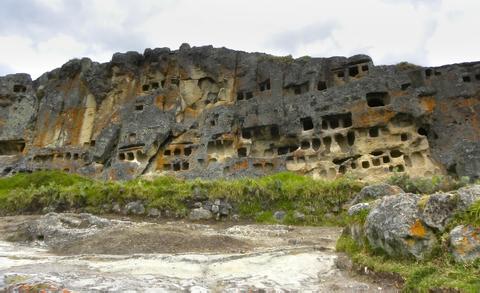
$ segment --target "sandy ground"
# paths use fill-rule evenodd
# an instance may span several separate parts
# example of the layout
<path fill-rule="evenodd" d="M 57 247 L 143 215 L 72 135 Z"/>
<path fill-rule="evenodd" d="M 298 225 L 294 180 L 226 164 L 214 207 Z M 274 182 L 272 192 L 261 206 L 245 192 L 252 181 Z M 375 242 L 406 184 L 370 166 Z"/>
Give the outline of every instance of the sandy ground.
<path fill-rule="evenodd" d="M 43 284 L 56 288 L 65 288 L 77 292 L 260 292 L 292 292 L 396 292 L 394 288 L 386 284 L 376 284 L 369 280 L 352 275 L 337 268 L 335 261 L 338 257 L 334 250 L 335 243 L 341 232 L 341 228 L 307 227 L 294 227 L 279 225 L 270 225 L 211 223 L 202 224 L 179 221 L 154 223 L 130 221 L 121 221 L 119 225 L 96 232 L 79 240 L 48 246 L 41 241 L 27 242 L 10 242 L 6 239 L 23 240 L 20 232 L 25 224 L 37 217 L 0 217 L 0 288 L 21 288 L 27 285 Z"/>

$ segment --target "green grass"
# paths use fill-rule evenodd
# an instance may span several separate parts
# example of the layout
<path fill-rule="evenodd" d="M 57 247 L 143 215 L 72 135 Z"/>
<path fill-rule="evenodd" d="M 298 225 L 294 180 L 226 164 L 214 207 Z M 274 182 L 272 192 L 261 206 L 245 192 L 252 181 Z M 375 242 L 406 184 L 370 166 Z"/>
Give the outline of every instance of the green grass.
<path fill-rule="evenodd" d="M 338 241 L 336 249 L 343 252 L 347 253 L 355 264 L 368 267 L 370 269 L 377 272 L 385 272 L 399 274 L 405 281 L 403 292 L 429 292 L 433 288 L 452 288 L 460 290 L 462 292 L 480 292 L 480 261 L 463 264 L 455 263 L 450 254 L 446 251 L 442 251 L 434 258 L 423 261 L 417 261 L 405 259 L 392 258 L 377 252 L 374 252 L 367 247 L 360 247 L 349 235 L 342 235 Z"/>
<path fill-rule="evenodd" d="M 55 171 L 43 171 L 30 174 L 21 174 L 6 178 L 0 179 L 0 214 L 40 213 L 47 207 L 51 210 L 60 211 L 72 210 L 99 213 L 104 212 L 115 203 L 122 205 L 132 201 L 141 200 L 147 207 L 165 210 L 184 216 L 195 201 L 202 200 L 224 199 L 231 203 L 244 218 L 255 219 L 260 222 L 269 223 L 274 222 L 273 213 L 278 210 L 284 210 L 287 214 L 284 222 L 289 224 L 334 225 L 344 224 L 346 219 L 342 206 L 360 190 L 362 183 L 348 177 L 344 177 L 334 180 L 313 180 L 312 178 L 291 173 L 283 173 L 257 178 L 245 178 L 233 180 L 183 180 L 171 177 L 160 177 L 152 181 L 139 179 L 128 181 L 97 181 L 78 176 Z M 294 210 L 305 214 L 305 221 L 301 222 L 293 217 Z"/>
<path fill-rule="evenodd" d="M 480 227 L 480 200 L 479 200 L 475 202 L 466 210 L 456 214 L 455 215 L 453 219 L 447 226 L 447 230 L 450 230 L 459 225 L 472 225 L 476 227 Z"/>

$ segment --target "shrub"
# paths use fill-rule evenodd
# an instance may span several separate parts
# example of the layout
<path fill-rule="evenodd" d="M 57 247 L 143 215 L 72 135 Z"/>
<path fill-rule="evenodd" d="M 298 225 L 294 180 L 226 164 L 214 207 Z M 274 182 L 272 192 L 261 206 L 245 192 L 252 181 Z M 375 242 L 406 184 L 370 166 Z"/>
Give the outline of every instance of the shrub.
<path fill-rule="evenodd" d="M 466 186 L 469 182 L 469 177 L 463 177 L 459 180 L 455 180 L 455 179 L 449 176 L 436 176 L 425 178 L 421 178 L 417 177 L 413 178 L 406 174 L 395 173 L 393 176 L 388 179 L 388 183 L 399 186 L 401 188 L 406 192 L 412 193 L 423 194 L 431 194 L 440 191 L 446 192 L 448 191 L 455 190 L 461 187 Z"/>

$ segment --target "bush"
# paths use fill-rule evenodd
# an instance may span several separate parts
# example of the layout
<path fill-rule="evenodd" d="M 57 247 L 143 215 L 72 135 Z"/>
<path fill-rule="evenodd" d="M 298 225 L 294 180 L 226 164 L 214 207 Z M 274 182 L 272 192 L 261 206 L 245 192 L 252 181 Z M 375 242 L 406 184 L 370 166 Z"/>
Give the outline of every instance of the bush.
<path fill-rule="evenodd" d="M 398 186 L 406 192 L 420 194 L 431 194 L 436 192 L 441 191 L 445 192 L 457 189 L 467 185 L 469 182 L 469 177 L 463 177 L 459 180 L 456 180 L 449 176 L 435 176 L 427 178 L 412 178 L 406 174 L 395 173 L 392 177 L 389 178 L 388 183 L 394 185 Z"/>

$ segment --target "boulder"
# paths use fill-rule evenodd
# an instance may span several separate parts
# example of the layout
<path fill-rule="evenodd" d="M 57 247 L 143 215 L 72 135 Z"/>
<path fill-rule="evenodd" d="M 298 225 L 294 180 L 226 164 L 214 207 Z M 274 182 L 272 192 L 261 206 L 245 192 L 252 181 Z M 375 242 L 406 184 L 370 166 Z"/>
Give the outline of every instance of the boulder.
<path fill-rule="evenodd" d="M 284 220 L 286 216 L 286 212 L 282 211 L 276 211 L 273 216 L 274 216 L 274 219 L 278 221 L 282 221 Z"/>
<path fill-rule="evenodd" d="M 466 210 L 475 202 L 479 200 L 480 200 L 480 185 L 470 185 L 472 186 L 467 186 L 459 189 L 455 192 L 458 194 L 458 198 L 459 202 L 458 206 L 460 210 Z"/>
<path fill-rule="evenodd" d="M 480 258 L 480 227 L 474 227 L 470 225 L 465 226 L 461 225 L 454 228 L 450 233 L 450 246 L 454 257 L 457 262 L 473 261 Z"/>
<path fill-rule="evenodd" d="M 377 199 L 381 197 L 398 194 L 404 192 L 400 187 L 392 185 L 386 184 L 375 184 L 377 185 L 372 185 L 362 188 L 360 192 L 354 197 L 350 204 L 353 205 L 365 201 L 369 199 Z"/>
<path fill-rule="evenodd" d="M 131 214 L 134 215 L 141 215 L 145 214 L 145 208 L 142 202 L 140 201 L 134 201 L 136 202 L 131 202 L 126 205 L 125 208 L 124 212 L 129 215 Z"/>
<path fill-rule="evenodd" d="M 197 208 L 190 211 L 189 219 L 193 221 L 204 220 L 208 220 L 213 218 L 213 214 L 208 210 L 203 208 Z"/>
<path fill-rule="evenodd" d="M 366 219 L 364 230 L 367 238 L 372 247 L 381 249 L 391 256 L 399 256 L 414 257 L 417 259 L 422 259 L 430 253 L 437 244 L 436 238 L 434 234 L 423 222 L 418 207 L 419 195 L 400 193 L 400 194 L 383 197 L 378 205 L 372 209 Z"/>
<path fill-rule="evenodd" d="M 305 219 L 305 214 L 302 213 L 298 211 L 295 211 L 293 214 L 293 218 L 298 221 L 304 221 Z"/>
<path fill-rule="evenodd" d="M 211 209 L 210 209 L 212 213 L 216 214 L 218 213 L 220 209 L 219 205 L 215 204 L 214 203 L 211 207 Z"/>
<path fill-rule="evenodd" d="M 444 231 L 445 227 L 453 216 L 457 207 L 457 201 L 454 195 L 447 193 L 436 193 L 427 197 L 424 207 L 420 206 L 421 210 L 423 207 L 422 214 L 422 219 L 428 226 L 439 230 L 440 231 Z"/>
<path fill-rule="evenodd" d="M 161 216 L 161 214 L 160 210 L 159 210 L 155 208 L 150 208 L 147 213 L 147 215 L 148 217 L 157 218 Z"/>
<path fill-rule="evenodd" d="M 359 203 L 352 206 L 348 209 L 348 215 L 351 216 L 358 214 L 363 211 L 366 210 L 370 210 L 371 208 L 371 207 L 370 203 Z"/>

